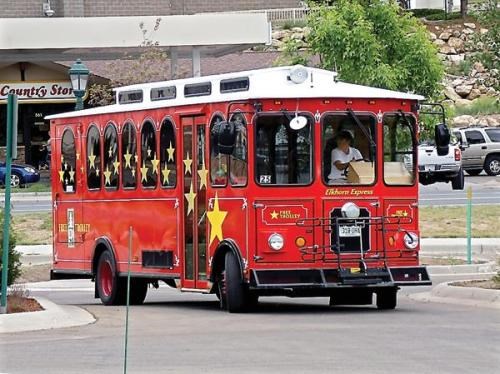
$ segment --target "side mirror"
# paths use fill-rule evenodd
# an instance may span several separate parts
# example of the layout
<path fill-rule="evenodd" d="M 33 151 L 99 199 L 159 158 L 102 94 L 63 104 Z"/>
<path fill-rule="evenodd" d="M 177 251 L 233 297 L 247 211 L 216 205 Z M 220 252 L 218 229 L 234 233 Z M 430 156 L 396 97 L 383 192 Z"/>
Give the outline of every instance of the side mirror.
<path fill-rule="evenodd" d="M 450 133 L 448 127 L 444 124 L 439 124 L 435 126 L 435 142 L 437 150 L 438 155 L 441 156 L 447 155 L 449 151 L 450 137 Z"/>
<path fill-rule="evenodd" d="M 225 154 L 229 155 L 233 153 L 234 148 L 236 140 L 236 128 L 234 122 L 221 122 L 219 124 L 217 140 L 218 149 L 221 154 Z"/>

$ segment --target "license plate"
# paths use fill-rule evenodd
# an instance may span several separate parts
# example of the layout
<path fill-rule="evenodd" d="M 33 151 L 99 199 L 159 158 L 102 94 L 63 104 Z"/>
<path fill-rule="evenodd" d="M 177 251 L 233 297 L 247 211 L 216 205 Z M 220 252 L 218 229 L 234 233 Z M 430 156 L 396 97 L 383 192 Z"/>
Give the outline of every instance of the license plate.
<path fill-rule="evenodd" d="M 361 227 L 359 226 L 339 226 L 339 236 L 342 237 L 352 237 L 361 236 Z"/>
<path fill-rule="evenodd" d="M 428 171 L 435 171 L 435 165 L 425 165 L 425 170 Z"/>

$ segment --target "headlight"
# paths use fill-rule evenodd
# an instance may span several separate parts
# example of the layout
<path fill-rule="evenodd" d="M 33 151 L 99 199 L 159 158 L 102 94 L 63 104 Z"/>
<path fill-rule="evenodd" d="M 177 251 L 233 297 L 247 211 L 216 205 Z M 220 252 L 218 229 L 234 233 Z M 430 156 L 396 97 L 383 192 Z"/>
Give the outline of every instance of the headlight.
<path fill-rule="evenodd" d="M 33 168 L 29 167 L 25 167 L 24 170 L 30 173 L 36 173 L 36 170 Z"/>
<path fill-rule="evenodd" d="M 270 236 L 268 240 L 269 246 L 274 250 L 279 250 L 283 248 L 284 244 L 284 240 L 282 236 L 279 234 L 275 233 L 271 235 Z"/>
<path fill-rule="evenodd" d="M 354 203 L 353 202 L 349 202 L 345 204 L 344 204 L 341 209 L 342 215 L 343 217 L 350 218 L 358 218 L 360 214 L 360 210 L 358 206 Z"/>
<path fill-rule="evenodd" d="M 404 242 L 405 246 L 409 249 L 414 249 L 418 246 L 419 242 L 419 238 L 418 235 L 412 232 L 407 232 L 404 237 Z"/>

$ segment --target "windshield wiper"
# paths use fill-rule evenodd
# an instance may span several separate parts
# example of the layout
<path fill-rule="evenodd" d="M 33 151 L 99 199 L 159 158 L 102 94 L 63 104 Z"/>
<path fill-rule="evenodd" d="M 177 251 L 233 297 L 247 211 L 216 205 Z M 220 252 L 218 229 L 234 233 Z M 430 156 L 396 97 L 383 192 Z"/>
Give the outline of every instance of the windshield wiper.
<path fill-rule="evenodd" d="M 347 109 L 348 113 L 350 116 L 361 130 L 370 143 L 370 161 L 373 163 L 375 159 L 376 151 L 376 145 L 371 135 L 363 125 L 352 109 Z"/>

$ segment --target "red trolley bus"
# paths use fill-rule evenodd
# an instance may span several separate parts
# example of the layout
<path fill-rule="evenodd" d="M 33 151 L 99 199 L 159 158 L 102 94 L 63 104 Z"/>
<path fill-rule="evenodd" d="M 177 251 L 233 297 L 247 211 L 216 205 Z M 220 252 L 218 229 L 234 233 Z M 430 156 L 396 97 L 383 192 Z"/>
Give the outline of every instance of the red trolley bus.
<path fill-rule="evenodd" d="M 419 266 L 417 136 L 417 112 L 422 96 L 338 82 L 334 72 L 299 66 L 293 66 L 144 84 L 117 88 L 115 105 L 51 116 L 54 243 L 52 278 L 89 277 L 95 280 L 96 295 L 105 305 L 125 302 L 129 257 L 131 279 L 130 302 L 143 303 L 149 285 L 157 286 L 159 281 L 186 291 L 218 294 L 222 307 L 232 312 L 245 310 L 261 296 L 284 295 L 293 297 L 328 296 L 331 304 L 371 304 L 375 294 L 377 308 L 392 309 L 396 307 L 398 286 L 431 284 L 425 267 Z M 132 250 L 129 256 L 129 230 Z"/>

